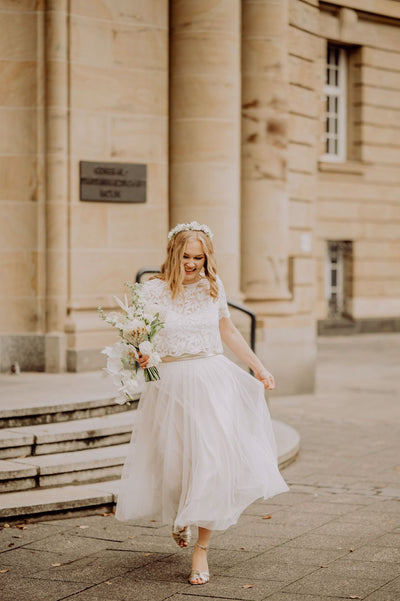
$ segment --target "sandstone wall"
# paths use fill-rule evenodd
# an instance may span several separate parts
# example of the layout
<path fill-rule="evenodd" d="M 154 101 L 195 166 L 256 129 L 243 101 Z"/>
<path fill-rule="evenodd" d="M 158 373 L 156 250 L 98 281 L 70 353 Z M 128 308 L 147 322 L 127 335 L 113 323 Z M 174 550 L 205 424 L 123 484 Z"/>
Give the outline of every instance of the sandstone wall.
<path fill-rule="evenodd" d="M 15 360 L 17 352 L 13 335 L 17 333 L 23 335 L 21 347 L 18 351 L 23 359 L 34 351 L 33 366 L 39 369 L 43 365 L 44 349 L 42 339 L 37 346 L 35 334 L 44 331 L 44 268 L 43 187 L 43 131 L 42 127 L 43 109 L 43 51 L 41 3 L 27 0 L 23 2 L 1 1 L 0 6 L 0 127 L 0 270 L 1 274 L 0 297 L 0 331 L 2 335 L 0 346 L 0 369 L 8 369 L 11 361 Z"/>
<path fill-rule="evenodd" d="M 143 266 L 158 267 L 163 259 L 168 228 L 177 221 L 196 219 L 208 222 L 215 231 L 220 267 L 230 297 L 245 300 L 258 314 L 258 352 L 283 384 L 281 393 L 312 390 L 315 358 L 315 319 L 327 317 L 324 283 L 327 240 L 352 240 L 354 245 L 351 312 L 354 318 L 389 317 L 400 315 L 400 86 L 399 3 L 392 0 L 332 0 L 324 5 L 315 0 L 286 0 L 265 2 L 258 0 L 184 0 L 0 0 L 0 272 L 0 370 L 7 369 L 17 359 L 23 369 L 81 370 L 101 365 L 99 350 L 116 335 L 98 319 L 96 306 L 111 307 L 122 286 Z M 324 67 L 327 39 L 349 48 L 349 126 L 348 161 L 334 164 L 322 161 Z M 79 196 L 79 165 L 79 161 L 147 163 L 147 203 L 141 204 L 82 202 Z"/>
<path fill-rule="evenodd" d="M 70 369 L 83 369 L 86 362 L 93 362 L 99 348 L 104 344 L 105 334 L 101 329 L 95 309 L 99 304 L 105 307 L 113 305 L 112 295 L 122 293 L 123 282 L 134 279 L 137 270 L 145 266 L 159 266 L 163 258 L 169 224 L 168 219 L 168 0 L 98 0 L 94 1 L 72 0 L 70 23 L 70 203 L 69 214 L 70 232 L 69 299 L 68 340 Z M 142 204 L 79 202 L 79 160 L 147 163 L 147 202 Z"/>
<path fill-rule="evenodd" d="M 314 236 L 316 196 L 316 163 L 319 147 L 319 103 L 321 82 L 318 67 L 320 56 L 320 49 L 318 35 L 318 2 L 314 0 L 290 0 L 289 63 L 290 93 L 290 124 L 289 177 L 290 205 L 290 254 L 292 258 L 291 285 L 297 310 L 291 321 L 310 327 L 314 325 L 315 295 L 315 240 Z"/>
<path fill-rule="evenodd" d="M 398 18 L 378 19 L 350 12 L 347 16 L 339 12 L 321 12 L 319 18 L 320 36 L 351 46 L 349 78 L 349 90 L 352 96 L 354 120 L 349 125 L 353 138 L 354 147 L 349 149 L 349 161 L 336 164 L 320 162 L 318 175 L 317 234 L 318 277 L 318 298 L 317 317 L 324 318 L 327 312 L 324 290 L 326 240 L 353 240 L 353 296 L 350 308 L 353 318 L 395 317 L 400 314 L 400 107 L 400 59 L 399 12 L 394 3 L 386 3 L 387 13 Z"/>

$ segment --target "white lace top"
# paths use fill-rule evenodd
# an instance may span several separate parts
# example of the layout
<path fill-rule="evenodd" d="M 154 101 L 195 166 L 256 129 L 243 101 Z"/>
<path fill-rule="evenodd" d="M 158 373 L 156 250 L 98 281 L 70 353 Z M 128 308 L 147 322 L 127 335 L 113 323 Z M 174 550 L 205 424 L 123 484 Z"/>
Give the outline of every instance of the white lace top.
<path fill-rule="evenodd" d="M 204 277 L 197 283 L 184 285 L 184 298 L 180 297 L 172 300 L 168 285 L 160 279 L 147 280 L 142 289 L 141 296 L 145 303 L 158 306 L 166 313 L 165 326 L 154 338 L 157 350 L 161 356 L 179 356 L 185 354 L 195 354 L 204 352 L 208 354 L 222 353 L 223 349 L 219 329 L 219 319 L 230 316 L 223 284 L 217 275 L 218 291 L 218 299 L 213 299 L 209 294 L 209 281 Z"/>

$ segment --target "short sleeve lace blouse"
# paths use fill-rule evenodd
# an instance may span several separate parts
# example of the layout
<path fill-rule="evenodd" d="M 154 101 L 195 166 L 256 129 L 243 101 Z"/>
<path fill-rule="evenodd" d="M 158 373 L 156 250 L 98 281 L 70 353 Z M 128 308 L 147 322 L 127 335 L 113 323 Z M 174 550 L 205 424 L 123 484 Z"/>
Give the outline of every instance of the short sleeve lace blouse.
<path fill-rule="evenodd" d="M 209 281 L 204 277 L 196 283 L 184 285 L 184 296 L 172 299 L 167 283 L 157 278 L 147 281 L 142 288 L 141 297 L 145 304 L 152 305 L 152 310 L 154 305 L 159 306 L 166 316 L 164 328 L 154 338 L 157 350 L 161 356 L 179 356 L 185 354 L 195 354 L 204 352 L 208 354 L 222 353 L 223 349 L 219 329 L 219 319 L 230 316 L 223 284 L 217 275 L 218 293 L 218 299 L 213 299 L 209 293 Z"/>

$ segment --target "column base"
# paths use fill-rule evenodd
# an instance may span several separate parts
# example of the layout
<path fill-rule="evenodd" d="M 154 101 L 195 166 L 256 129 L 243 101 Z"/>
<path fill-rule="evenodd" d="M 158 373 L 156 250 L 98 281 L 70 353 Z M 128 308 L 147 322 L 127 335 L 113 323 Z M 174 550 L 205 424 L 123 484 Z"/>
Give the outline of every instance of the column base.
<path fill-rule="evenodd" d="M 41 372 L 45 370 L 45 338 L 43 334 L 6 334 L 0 336 L 0 372 L 21 371 L 34 371 Z"/>
<path fill-rule="evenodd" d="M 312 393 L 315 389 L 316 353 L 316 333 L 314 327 L 300 328 L 287 328 L 257 328 L 256 354 L 276 379 L 276 389 L 271 393 L 275 396 Z"/>
<path fill-rule="evenodd" d="M 97 370 L 106 367 L 106 359 L 105 355 L 101 353 L 101 349 L 67 349 L 67 368 L 68 372 L 81 372 Z"/>
<path fill-rule="evenodd" d="M 66 371 L 66 347 L 65 334 L 60 333 L 45 334 L 45 371 L 49 373 L 61 373 Z"/>

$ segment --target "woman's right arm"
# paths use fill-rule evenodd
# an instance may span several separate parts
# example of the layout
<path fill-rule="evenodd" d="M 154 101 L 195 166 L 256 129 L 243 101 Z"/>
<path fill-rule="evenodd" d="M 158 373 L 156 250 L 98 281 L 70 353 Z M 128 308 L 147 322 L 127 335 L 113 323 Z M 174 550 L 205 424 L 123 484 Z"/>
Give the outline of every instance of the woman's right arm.
<path fill-rule="evenodd" d="M 251 369 L 253 370 L 255 377 L 263 383 L 265 388 L 271 389 L 275 388 L 275 382 L 272 375 L 264 366 L 243 337 L 230 318 L 226 317 L 222 317 L 219 321 L 219 328 L 222 341 L 228 346 L 233 353 Z"/>

